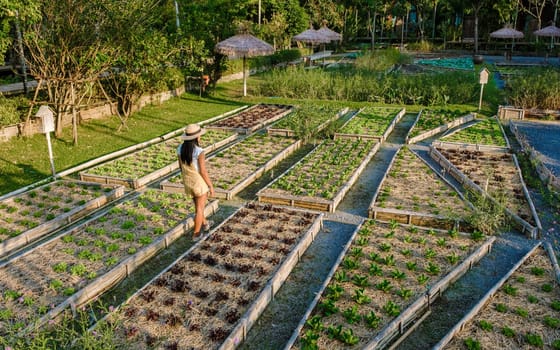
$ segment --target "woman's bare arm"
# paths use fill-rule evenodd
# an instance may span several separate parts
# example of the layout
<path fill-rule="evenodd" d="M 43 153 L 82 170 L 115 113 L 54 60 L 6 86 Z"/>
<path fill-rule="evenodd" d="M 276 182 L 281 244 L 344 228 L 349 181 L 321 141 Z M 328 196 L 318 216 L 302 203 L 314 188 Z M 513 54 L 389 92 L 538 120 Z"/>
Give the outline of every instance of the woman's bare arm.
<path fill-rule="evenodd" d="M 205 163 L 205 153 L 203 152 L 198 156 L 198 160 L 199 170 L 202 177 L 208 186 L 210 191 L 210 196 L 214 196 L 214 190 L 212 182 L 209 177 L 206 167 Z"/>

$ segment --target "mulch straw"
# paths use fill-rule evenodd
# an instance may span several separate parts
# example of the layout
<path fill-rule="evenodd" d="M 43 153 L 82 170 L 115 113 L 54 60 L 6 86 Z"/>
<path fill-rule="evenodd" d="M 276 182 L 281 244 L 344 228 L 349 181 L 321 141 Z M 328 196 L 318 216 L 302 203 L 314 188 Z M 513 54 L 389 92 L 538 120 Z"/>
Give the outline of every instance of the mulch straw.
<path fill-rule="evenodd" d="M 544 322 L 545 316 L 560 319 L 560 312 L 551 308 L 551 301 L 560 301 L 560 287 L 555 277 L 549 258 L 544 249 L 539 249 L 510 277 L 476 317 L 470 321 L 462 331 L 458 333 L 445 349 L 466 349 L 464 343 L 466 339 L 471 338 L 479 342 L 482 349 L 528 349 L 537 348 L 527 344 L 526 335 L 530 333 L 540 335 L 546 347 L 550 349 L 553 342 L 560 339 L 560 330 L 547 326 Z M 517 295 L 509 295 L 505 293 L 505 285 L 517 288 Z M 492 330 L 483 330 L 480 326 L 481 321 L 489 322 L 494 326 Z M 514 331 L 515 335 L 511 337 L 507 337 L 501 333 L 505 326 Z M 544 269 L 545 273 L 541 276 L 537 276 L 530 270 L 534 267 Z M 507 308 L 507 312 L 500 312 L 496 310 L 496 304 L 504 304 Z M 547 283 L 553 287 L 552 292 L 544 292 L 541 287 Z M 520 316 L 517 310 L 527 310 L 527 317 Z M 534 296 L 539 301 L 532 303 L 528 301 L 528 296 Z"/>

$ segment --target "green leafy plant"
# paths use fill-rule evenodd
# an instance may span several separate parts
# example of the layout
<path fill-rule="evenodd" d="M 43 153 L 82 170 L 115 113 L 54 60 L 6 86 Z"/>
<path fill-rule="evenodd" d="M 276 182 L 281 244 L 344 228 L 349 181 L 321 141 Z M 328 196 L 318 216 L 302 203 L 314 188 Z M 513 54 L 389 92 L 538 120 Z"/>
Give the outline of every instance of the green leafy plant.
<path fill-rule="evenodd" d="M 343 268 L 347 269 L 348 270 L 353 270 L 359 268 L 360 265 L 358 261 L 355 260 L 348 257 L 344 259 L 342 263 Z"/>
<path fill-rule="evenodd" d="M 427 269 L 426 270 L 429 274 L 436 275 L 440 273 L 440 267 L 434 263 L 430 262 L 429 261 Z"/>
<path fill-rule="evenodd" d="M 53 266 L 53 270 L 58 273 L 61 273 L 66 271 L 68 266 L 66 262 L 59 262 Z"/>
<path fill-rule="evenodd" d="M 301 345 L 301 349 L 304 350 L 317 350 L 319 349 L 317 343 L 318 340 L 320 336 L 321 335 L 311 330 L 309 330 L 305 332 L 304 336 L 300 338 Z"/>
<path fill-rule="evenodd" d="M 308 319 L 305 324 L 308 327 L 312 330 L 316 332 L 321 332 L 324 328 L 324 326 L 322 322 L 322 317 L 318 315 L 314 315 L 314 316 Z"/>
<path fill-rule="evenodd" d="M 422 285 L 426 284 L 429 279 L 429 277 L 423 274 L 420 274 L 417 278 L 418 283 L 421 285 Z"/>
<path fill-rule="evenodd" d="M 359 306 L 355 305 L 343 311 L 343 315 L 346 320 L 349 324 L 352 324 L 360 321 L 361 320 L 361 316 L 358 312 L 358 307 Z"/>
<path fill-rule="evenodd" d="M 395 279 L 401 280 L 406 279 L 406 273 L 397 269 L 395 269 L 391 272 L 391 276 L 394 280 Z"/>
<path fill-rule="evenodd" d="M 368 271 L 371 276 L 382 276 L 383 274 L 382 268 L 378 265 L 375 263 L 371 263 L 369 268 Z"/>
<path fill-rule="evenodd" d="M 511 338 L 515 337 L 515 331 L 512 329 L 506 326 L 504 328 L 503 326 L 501 333 L 505 336 L 509 338 Z"/>
<path fill-rule="evenodd" d="M 509 284 L 503 287 L 503 291 L 508 295 L 514 296 L 518 294 L 517 293 L 518 289 Z"/>
<path fill-rule="evenodd" d="M 560 319 L 554 317 L 546 316 L 544 318 L 544 324 L 549 327 L 551 328 L 558 329 L 560 328 Z"/>
<path fill-rule="evenodd" d="M 357 274 L 353 276 L 352 281 L 356 286 L 363 287 L 369 286 L 370 282 L 369 284 L 368 276 L 364 275 L 359 275 Z"/>
<path fill-rule="evenodd" d="M 338 282 L 346 282 L 350 280 L 348 276 L 347 275 L 346 271 L 342 270 L 337 270 L 339 271 L 336 271 L 333 277 Z"/>
<path fill-rule="evenodd" d="M 318 308 L 323 315 L 326 316 L 330 316 L 330 315 L 338 313 L 339 311 L 338 307 L 335 305 L 335 301 L 331 299 L 326 299 L 318 305 Z"/>
<path fill-rule="evenodd" d="M 358 343 L 359 342 L 359 338 L 358 337 L 354 335 L 353 330 L 349 328 L 342 331 L 340 336 L 340 340 L 344 343 L 348 345 L 354 345 Z"/>
<path fill-rule="evenodd" d="M 331 300 L 336 301 L 340 299 L 340 298 L 344 293 L 344 289 L 341 285 L 337 284 L 333 284 L 335 285 L 331 285 L 327 286 L 326 291 L 326 297 Z"/>
<path fill-rule="evenodd" d="M 399 295 L 402 299 L 407 300 L 413 295 L 413 294 L 412 290 L 408 289 L 400 289 L 397 291 L 397 295 Z"/>
<path fill-rule="evenodd" d="M 544 346 L 544 342 L 541 336 L 537 334 L 531 333 L 527 333 L 525 337 L 526 340 L 528 344 L 541 348 Z"/>
<path fill-rule="evenodd" d="M 493 329 L 493 324 L 491 322 L 484 320 L 480 320 L 478 323 L 479 327 L 484 330 L 487 331 L 492 331 Z"/>
<path fill-rule="evenodd" d="M 467 348 L 469 350 L 481 350 L 481 347 L 480 342 L 470 337 L 466 339 L 465 338 L 464 344 Z"/>
<path fill-rule="evenodd" d="M 365 294 L 365 292 L 363 288 L 360 288 L 355 290 L 355 294 L 353 298 L 353 299 L 356 303 L 361 305 L 363 304 L 367 304 L 371 303 L 371 298 Z"/>
<path fill-rule="evenodd" d="M 391 282 L 386 279 L 383 279 L 383 280 L 375 285 L 375 286 L 377 289 L 387 293 L 391 291 L 393 287 L 391 284 Z"/>
<path fill-rule="evenodd" d="M 515 309 L 515 313 L 520 316 L 524 318 L 527 318 L 529 314 L 527 310 L 520 307 L 519 307 Z"/>
<path fill-rule="evenodd" d="M 553 288 L 553 286 L 552 285 L 547 283 L 548 284 L 544 284 L 541 286 L 541 290 L 545 292 L 552 292 Z"/>
<path fill-rule="evenodd" d="M 400 313 L 400 308 L 397 304 L 390 300 L 386 302 L 383 307 L 384 312 L 391 317 L 395 317 L 399 315 Z"/>
<path fill-rule="evenodd" d="M 364 315 L 363 319 L 364 319 L 368 327 L 374 329 L 378 328 L 381 321 L 381 318 L 376 315 L 373 311 L 370 311 L 368 314 Z"/>
<path fill-rule="evenodd" d="M 496 311 L 500 312 L 502 313 L 507 312 L 508 309 L 506 305 L 502 303 L 497 303 L 495 306 Z"/>

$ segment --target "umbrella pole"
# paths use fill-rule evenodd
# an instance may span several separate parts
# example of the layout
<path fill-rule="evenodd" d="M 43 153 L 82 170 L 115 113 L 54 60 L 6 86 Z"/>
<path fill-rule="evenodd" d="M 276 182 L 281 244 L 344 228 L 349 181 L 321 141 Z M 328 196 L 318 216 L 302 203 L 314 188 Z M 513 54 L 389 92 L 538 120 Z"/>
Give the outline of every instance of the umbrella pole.
<path fill-rule="evenodd" d="M 246 74 L 245 70 L 246 62 L 246 58 L 247 57 L 243 56 L 243 95 L 245 98 L 246 94 Z"/>

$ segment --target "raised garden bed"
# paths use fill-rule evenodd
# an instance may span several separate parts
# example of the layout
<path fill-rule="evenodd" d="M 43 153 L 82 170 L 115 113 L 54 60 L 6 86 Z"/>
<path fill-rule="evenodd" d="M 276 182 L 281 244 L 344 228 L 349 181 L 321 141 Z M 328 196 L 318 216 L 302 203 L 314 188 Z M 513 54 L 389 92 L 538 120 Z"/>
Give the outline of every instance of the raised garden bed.
<path fill-rule="evenodd" d="M 434 348 L 457 349 L 531 349 L 535 348 L 556 349 L 560 348 L 560 290 L 558 278 L 558 267 L 555 256 L 550 245 L 547 250 L 541 246 L 537 245 L 496 284 L 442 340 Z"/>
<path fill-rule="evenodd" d="M 359 139 L 371 139 L 379 142 L 383 142 L 393 130 L 396 125 L 404 115 L 406 111 L 405 108 L 399 109 L 392 108 L 372 107 L 367 107 L 362 109 L 351 118 L 340 128 L 339 132 L 334 134 L 334 139 L 342 138 Z"/>
<path fill-rule="evenodd" d="M 120 186 L 104 186 L 94 183 L 61 180 L 53 182 L 27 191 L 18 195 L 6 199 L 0 202 L 0 219 L 2 223 L 0 230 L 0 258 L 55 230 L 78 220 L 90 212 L 123 195 L 125 189 Z"/>
<path fill-rule="evenodd" d="M 415 143 L 443 132 L 447 130 L 468 122 L 474 120 L 475 116 L 473 113 L 465 115 L 463 111 L 457 110 L 453 111 L 445 109 L 425 109 L 420 111 L 409 134 L 406 139 L 407 144 Z"/>
<path fill-rule="evenodd" d="M 427 312 L 431 303 L 449 286 L 490 250 L 494 237 L 486 238 L 480 235 L 466 235 L 451 231 L 422 230 L 412 226 L 404 226 L 397 224 L 376 224 L 374 220 L 367 220 L 357 228 L 348 244 L 344 248 L 321 290 L 313 301 L 288 343 L 288 347 L 299 349 L 337 349 L 356 348 L 379 349 L 384 348 L 397 339 L 417 320 Z"/>
<path fill-rule="evenodd" d="M 393 159 L 372 201 L 368 212 L 370 218 L 387 222 L 393 220 L 403 223 L 419 226 L 447 229 L 452 229 L 461 223 L 460 230 L 465 230 L 464 220 L 470 212 L 470 207 L 463 199 L 459 192 L 442 179 L 436 172 L 410 150 L 406 147 L 402 147 Z"/>
<path fill-rule="evenodd" d="M 367 140 L 338 139 L 340 140 L 327 140 L 318 145 L 315 149 L 266 187 L 259 191 L 257 195 L 260 202 L 285 205 L 329 212 L 333 212 L 348 191 L 379 148 L 379 143 Z"/>
<path fill-rule="evenodd" d="M 298 149 L 302 141 L 289 138 L 270 136 L 259 134 L 255 134 L 250 136 L 208 159 L 207 164 L 208 173 L 213 183 L 216 197 L 221 198 L 230 199 L 258 178 L 265 172 L 271 169 L 277 164 Z M 173 192 L 184 192 L 181 175 L 180 174 L 161 183 L 161 188 L 166 191 Z"/>
<path fill-rule="evenodd" d="M 89 169 L 80 173 L 80 179 L 84 181 L 91 181 L 100 183 L 115 184 L 123 185 L 131 188 L 136 189 L 144 186 L 150 182 L 171 173 L 179 168 L 176 150 L 181 142 L 180 136 L 175 138 L 153 145 L 141 150 L 110 161 L 98 166 Z M 237 138 L 237 134 L 228 131 L 216 130 L 209 130 L 202 139 L 204 150 L 208 153 L 233 141 Z"/>
<path fill-rule="evenodd" d="M 10 331 L 18 331 L 31 326 L 35 323 L 42 324 L 55 317 L 70 306 L 75 307 L 86 303 L 110 288 L 159 251 L 165 248 L 182 235 L 194 224 L 192 217 L 192 201 L 184 195 L 167 193 L 157 190 L 149 189 L 97 216 L 80 226 L 48 241 L 23 254 L 8 261 L 0 266 L 0 294 L 4 298 L 1 309 L 0 335 Z M 217 208 L 218 203 L 214 200 L 206 208 L 206 215 L 211 215 Z"/>
<path fill-rule="evenodd" d="M 348 113 L 348 108 L 342 108 L 338 106 L 328 106 L 312 104 L 304 104 L 297 107 L 294 112 L 275 123 L 267 128 L 267 134 L 272 135 L 294 137 L 304 138 L 312 134 L 319 132 L 328 126 L 333 121 Z"/>
<path fill-rule="evenodd" d="M 503 148 L 510 148 L 509 142 L 508 142 L 502 127 L 496 117 L 483 119 L 474 124 L 456 131 L 444 135 L 441 139 L 442 141 L 463 144 L 469 144 L 491 146 Z"/>
<path fill-rule="evenodd" d="M 506 210 L 523 232 L 527 231 L 530 235 L 535 236 L 541 227 L 539 219 L 522 177 L 515 155 L 504 151 L 484 152 L 458 148 L 453 145 L 443 144 L 444 148 L 430 147 L 430 156 L 439 163 L 443 168 L 466 188 L 481 194 L 491 196 L 504 190 L 508 199 L 505 204 Z"/>
<path fill-rule="evenodd" d="M 232 131 L 242 134 L 246 134 L 251 133 L 283 117 L 292 112 L 293 108 L 294 107 L 286 105 L 264 104 L 258 104 L 231 116 L 208 125 L 206 128 L 210 129 L 214 129 Z"/>
<path fill-rule="evenodd" d="M 321 226 L 322 215 L 292 209 L 249 203 L 237 211 L 213 231 L 209 236 L 189 250 L 131 297 L 118 313 L 125 316 L 116 334 L 126 338 L 130 347 L 140 349 L 155 347 L 170 349 L 233 349 L 244 340 L 246 334 L 278 290 L 303 253 L 311 243 Z"/>

